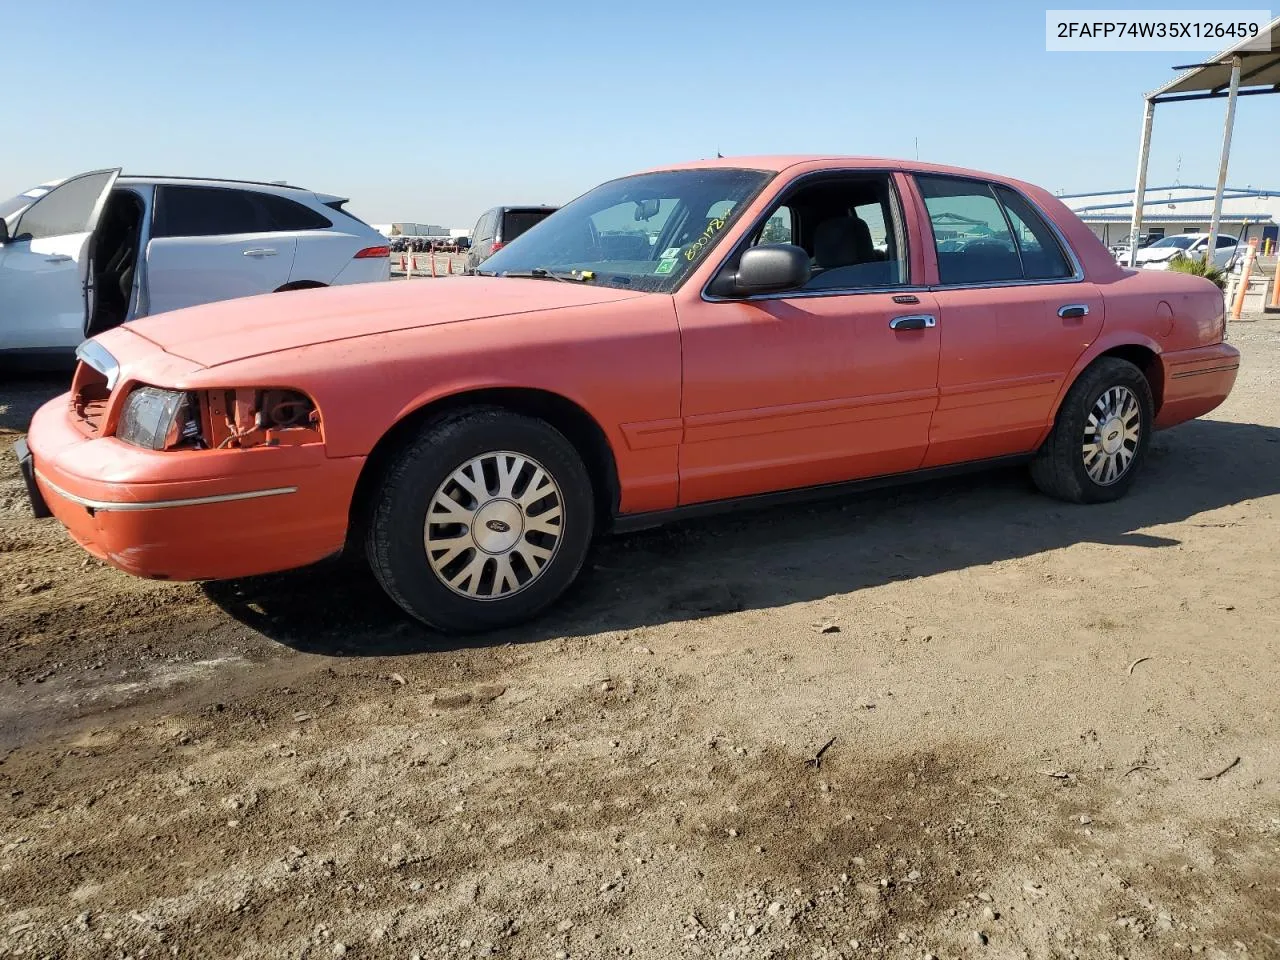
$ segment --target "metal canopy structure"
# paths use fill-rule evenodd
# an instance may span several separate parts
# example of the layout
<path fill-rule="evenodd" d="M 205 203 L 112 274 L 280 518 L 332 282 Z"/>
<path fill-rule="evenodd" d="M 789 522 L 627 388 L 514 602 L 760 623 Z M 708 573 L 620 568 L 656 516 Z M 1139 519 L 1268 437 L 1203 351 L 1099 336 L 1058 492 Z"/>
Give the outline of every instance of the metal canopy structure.
<path fill-rule="evenodd" d="M 1241 96 L 1280 93 L 1280 17 L 1268 24 L 1270 42 L 1268 50 L 1247 49 L 1258 44 L 1256 39 L 1246 39 L 1203 63 L 1174 68 L 1186 71 L 1168 83 L 1144 96 L 1144 112 L 1130 236 L 1129 265 L 1136 265 L 1138 238 L 1141 232 L 1155 104 L 1226 98 L 1227 106 L 1218 179 L 1216 184 L 1208 250 L 1215 250 L 1228 167 L 1237 100 Z"/>

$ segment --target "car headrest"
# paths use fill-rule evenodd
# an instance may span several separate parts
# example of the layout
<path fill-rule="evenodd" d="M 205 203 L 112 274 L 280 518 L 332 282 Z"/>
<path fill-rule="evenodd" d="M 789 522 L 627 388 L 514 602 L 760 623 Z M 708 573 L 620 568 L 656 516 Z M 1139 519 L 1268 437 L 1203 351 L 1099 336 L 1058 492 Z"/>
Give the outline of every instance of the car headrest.
<path fill-rule="evenodd" d="M 829 218 L 818 225 L 814 237 L 814 257 L 818 266 L 824 268 L 834 268 L 868 261 L 874 258 L 874 249 L 867 223 L 855 216 Z"/>

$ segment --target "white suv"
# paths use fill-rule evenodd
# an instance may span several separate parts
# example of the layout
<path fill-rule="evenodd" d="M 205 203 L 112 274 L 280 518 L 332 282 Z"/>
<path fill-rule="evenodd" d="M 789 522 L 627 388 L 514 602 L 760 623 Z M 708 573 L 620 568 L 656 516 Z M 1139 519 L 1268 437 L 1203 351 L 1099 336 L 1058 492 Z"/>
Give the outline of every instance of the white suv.
<path fill-rule="evenodd" d="M 135 318 L 219 300 L 272 292 L 389 279 L 389 251 L 385 237 L 341 208 L 346 200 L 282 184 L 171 177 L 121 176 L 118 169 L 93 172 L 39 186 L 0 204 L 0 355 L 63 353 L 71 352 L 84 338 Z"/>

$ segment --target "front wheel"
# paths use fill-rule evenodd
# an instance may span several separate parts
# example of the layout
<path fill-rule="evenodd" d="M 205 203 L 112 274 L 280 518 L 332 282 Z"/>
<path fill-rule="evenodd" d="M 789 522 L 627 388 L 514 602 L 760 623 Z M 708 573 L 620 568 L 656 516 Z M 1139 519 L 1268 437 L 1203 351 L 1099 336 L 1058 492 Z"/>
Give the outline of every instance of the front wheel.
<path fill-rule="evenodd" d="M 1116 500 L 1128 491 L 1145 459 L 1155 414 L 1149 382 L 1136 366 L 1119 358 L 1105 357 L 1088 367 L 1067 393 L 1051 433 L 1031 464 L 1031 475 L 1039 490 L 1051 496 L 1074 503 L 1095 503 Z"/>
<path fill-rule="evenodd" d="M 590 478 L 576 449 L 560 432 L 544 421 L 493 408 L 473 408 L 430 423 L 390 461 L 376 492 L 365 544 L 372 571 L 386 591 L 405 611 L 427 625 L 448 632 L 478 632 L 527 620 L 556 600 L 576 578 L 584 562 L 593 532 L 595 508 Z"/>

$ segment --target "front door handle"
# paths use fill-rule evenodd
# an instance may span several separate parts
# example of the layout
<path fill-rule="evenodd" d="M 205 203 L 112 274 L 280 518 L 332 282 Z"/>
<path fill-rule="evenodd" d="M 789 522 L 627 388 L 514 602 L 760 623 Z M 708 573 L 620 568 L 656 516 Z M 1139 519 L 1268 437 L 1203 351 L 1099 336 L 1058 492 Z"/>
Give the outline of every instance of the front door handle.
<path fill-rule="evenodd" d="M 1085 304 L 1069 304 L 1060 307 L 1058 311 L 1058 316 L 1063 319 L 1077 319 L 1085 317 L 1089 314 L 1089 307 Z"/>
<path fill-rule="evenodd" d="M 252 248 L 244 251 L 243 256 L 258 257 L 273 256 L 277 255 L 277 251 L 272 248 Z"/>
<path fill-rule="evenodd" d="M 921 315 L 900 316 L 892 319 L 889 324 L 890 328 L 896 331 L 906 331 L 919 330 L 936 327 L 937 319 L 932 315 Z"/>
<path fill-rule="evenodd" d="M 53 255 L 45 258 L 46 262 L 51 263 L 62 263 L 70 261 L 73 259 L 70 255 Z"/>

